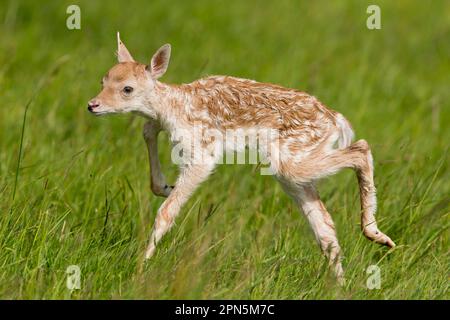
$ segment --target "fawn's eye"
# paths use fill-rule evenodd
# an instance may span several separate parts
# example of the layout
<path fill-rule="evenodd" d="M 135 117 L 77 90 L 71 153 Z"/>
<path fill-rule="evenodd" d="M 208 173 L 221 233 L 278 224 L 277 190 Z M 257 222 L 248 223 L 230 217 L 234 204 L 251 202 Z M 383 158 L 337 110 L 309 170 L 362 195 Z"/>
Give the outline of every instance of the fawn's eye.
<path fill-rule="evenodd" d="M 129 94 L 133 92 L 134 89 L 133 88 L 129 86 L 125 86 L 123 89 L 123 91 L 125 94 Z"/>

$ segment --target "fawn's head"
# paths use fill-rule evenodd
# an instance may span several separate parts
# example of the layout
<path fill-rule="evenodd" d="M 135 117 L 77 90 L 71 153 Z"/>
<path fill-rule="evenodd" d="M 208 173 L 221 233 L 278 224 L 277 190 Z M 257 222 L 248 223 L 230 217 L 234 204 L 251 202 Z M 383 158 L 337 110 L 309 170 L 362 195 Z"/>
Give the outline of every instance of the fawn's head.
<path fill-rule="evenodd" d="M 166 72 L 170 57 L 171 48 L 169 44 L 163 45 L 153 56 L 149 65 L 142 64 L 135 61 L 125 46 L 122 42 L 118 32 L 117 36 L 118 46 L 117 53 L 118 63 L 109 70 L 102 80 L 102 89 L 100 93 L 88 103 L 88 110 L 95 115 L 101 115 L 115 113 L 137 112 L 139 113 L 150 114 L 154 113 L 149 102 L 151 96 L 155 94 L 156 80 Z"/>

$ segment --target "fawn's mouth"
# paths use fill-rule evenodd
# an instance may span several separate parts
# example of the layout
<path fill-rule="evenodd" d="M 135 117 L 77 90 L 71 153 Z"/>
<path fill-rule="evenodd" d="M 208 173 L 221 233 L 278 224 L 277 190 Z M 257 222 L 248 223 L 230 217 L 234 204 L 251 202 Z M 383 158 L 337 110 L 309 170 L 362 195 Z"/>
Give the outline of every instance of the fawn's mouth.
<path fill-rule="evenodd" d="M 98 116 L 103 115 L 108 113 L 109 112 L 98 110 L 94 109 L 96 108 L 88 107 L 88 111 L 92 114 L 96 116 Z"/>

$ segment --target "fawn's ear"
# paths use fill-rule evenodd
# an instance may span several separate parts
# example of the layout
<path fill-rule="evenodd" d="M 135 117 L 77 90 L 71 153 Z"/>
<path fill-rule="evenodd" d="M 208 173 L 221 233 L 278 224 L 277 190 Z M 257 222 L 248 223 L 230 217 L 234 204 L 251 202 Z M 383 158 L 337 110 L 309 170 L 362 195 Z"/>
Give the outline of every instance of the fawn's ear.
<path fill-rule="evenodd" d="M 117 54 L 118 61 L 119 63 L 124 62 L 134 62 L 134 60 L 128 50 L 125 46 L 120 39 L 120 35 L 118 31 L 117 33 L 117 41 L 118 45 Z"/>
<path fill-rule="evenodd" d="M 171 48 L 170 44 L 166 44 L 157 50 L 157 51 L 153 56 L 150 65 L 148 65 L 146 69 L 148 70 L 153 78 L 156 79 L 160 78 L 166 71 L 168 67 L 169 61 L 170 60 Z"/>

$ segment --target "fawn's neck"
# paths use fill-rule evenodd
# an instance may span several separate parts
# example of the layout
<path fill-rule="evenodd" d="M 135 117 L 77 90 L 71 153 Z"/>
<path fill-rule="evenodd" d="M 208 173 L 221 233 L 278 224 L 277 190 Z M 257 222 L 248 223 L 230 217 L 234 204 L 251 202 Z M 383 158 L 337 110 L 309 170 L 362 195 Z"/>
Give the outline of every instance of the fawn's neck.
<path fill-rule="evenodd" d="M 142 112 L 145 117 L 158 120 L 161 124 L 163 129 L 171 132 L 178 126 L 179 126 L 185 117 L 185 108 L 191 101 L 189 93 L 182 89 L 181 85 L 167 84 L 156 81 L 154 90 L 147 96 L 147 106 Z"/>

